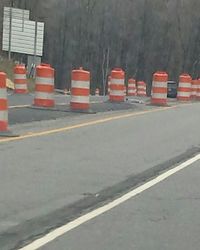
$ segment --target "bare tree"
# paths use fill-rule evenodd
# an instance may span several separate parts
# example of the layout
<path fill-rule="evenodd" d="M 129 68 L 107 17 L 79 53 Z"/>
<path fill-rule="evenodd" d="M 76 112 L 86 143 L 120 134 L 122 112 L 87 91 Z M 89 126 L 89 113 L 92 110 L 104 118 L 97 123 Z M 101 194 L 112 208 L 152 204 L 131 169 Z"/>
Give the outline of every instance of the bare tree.
<path fill-rule="evenodd" d="M 199 0 L 107 0 L 50 0 L 46 1 L 38 0 L 15 0 L 15 7 L 24 8 L 31 10 L 31 19 L 42 18 L 45 23 L 45 37 L 43 61 L 49 62 L 56 70 L 56 87 L 61 88 L 70 87 L 70 74 L 72 69 L 82 66 L 86 69 L 91 71 L 92 79 L 92 89 L 101 88 L 101 92 L 105 94 L 105 89 L 107 77 L 110 71 L 114 67 L 122 67 L 126 72 L 126 78 L 134 76 L 140 80 L 145 80 L 150 87 L 153 72 L 157 70 L 163 70 L 167 71 L 172 79 L 176 79 L 183 70 L 195 76 L 199 75 L 200 61 L 200 34 L 199 19 L 200 4 Z M 11 0 L 0 0 L 0 22 L 2 23 L 3 6 L 9 6 Z M 0 27 L 0 44 L 2 39 L 2 25 Z"/>

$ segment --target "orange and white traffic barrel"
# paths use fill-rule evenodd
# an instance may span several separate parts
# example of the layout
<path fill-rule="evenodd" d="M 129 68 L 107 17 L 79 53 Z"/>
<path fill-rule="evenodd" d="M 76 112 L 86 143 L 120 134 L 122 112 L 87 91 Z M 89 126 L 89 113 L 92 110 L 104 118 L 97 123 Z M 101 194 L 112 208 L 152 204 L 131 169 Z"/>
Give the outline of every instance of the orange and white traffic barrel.
<path fill-rule="evenodd" d="M 96 88 L 95 92 L 95 96 L 99 96 L 100 94 L 100 92 L 98 88 Z"/>
<path fill-rule="evenodd" d="M 6 82 L 6 78 L 7 78 L 5 73 L 4 72 L 0 72 L 0 132 L 4 132 L 8 130 L 8 106 L 7 95 Z"/>
<path fill-rule="evenodd" d="M 107 90 L 107 94 L 110 95 L 110 90 L 111 80 L 111 76 L 108 76 L 108 81 Z"/>
<path fill-rule="evenodd" d="M 181 76 L 180 74 L 179 80 L 179 84 L 178 88 L 177 99 L 180 101 L 190 101 L 191 99 L 191 85 L 192 79 L 190 75 L 188 74 L 182 74 Z"/>
<path fill-rule="evenodd" d="M 199 101 L 200 101 L 200 79 L 198 79 L 198 84 L 196 96 L 196 100 Z"/>
<path fill-rule="evenodd" d="M 28 90 L 27 89 L 27 84 L 26 69 L 24 65 L 16 65 L 14 68 L 14 84 L 15 88 L 14 93 L 19 94 L 27 94 Z"/>
<path fill-rule="evenodd" d="M 162 106 L 167 104 L 167 92 L 168 78 L 168 74 L 165 72 L 157 72 L 153 74 L 152 91 L 151 104 L 156 105 L 160 105 Z"/>
<path fill-rule="evenodd" d="M 109 98 L 111 102 L 124 102 L 125 90 L 125 74 L 123 70 L 119 68 L 115 68 L 111 73 L 111 79 L 110 94 Z"/>
<path fill-rule="evenodd" d="M 146 83 L 143 81 L 138 81 L 137 84 L 137 96 L 145 97 L 146 95 Z"/>
<path fill-rule="evenodd" d="M 70 105 L 72 110 L 88 110 L 90 107 L 90 102 L 89 98 L 90 92 L 90 72 L 83 70 L 83 68 L 79 68 L 81 69 L 74 70 L 72 71 L 71 78 L 72 79 L 71 86 L 71 100 Z"/>
<path fill-rule="evenodd" d="M 128 96 L 136 96 L 137 95 L 136 80 L 132 78 L 128 80 Z"/>
<path fill-rule="evenodd" d="M 192 80 L 191 85 L 191 99 L 195 100 L 197 95 L 198 87 L 198 80 L 196 79 L 194 80 Z"/>
<path fill-rule="evenodd" d="M 52 107 L 55 105 L 54 94 L 54 75 L 55 70 L 48 64 L 42 64 L 36 67 L 36 78 L 35 93 L 34 104 L 35 106 L 46 107 Z"/>

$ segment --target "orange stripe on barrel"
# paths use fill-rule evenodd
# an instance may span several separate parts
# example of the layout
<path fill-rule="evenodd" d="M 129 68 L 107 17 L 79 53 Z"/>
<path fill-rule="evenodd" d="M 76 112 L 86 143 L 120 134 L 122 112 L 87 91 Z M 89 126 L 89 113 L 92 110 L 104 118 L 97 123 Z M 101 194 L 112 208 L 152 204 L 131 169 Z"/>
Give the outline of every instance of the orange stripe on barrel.
<path fill-rule="evenodd" d="M 71 88 L 71 93 L 72 95 L 81 96 L 89 96 L 90 92 L 90 91 L 91 90 L 87 89 L 82 88 L 84 89 L 78 88 Z"/>
<path fill-rule="evenodd" d="M 0 109 L 1 111 L 9 109 L 8 108 L 8 104 L 7 99 L 0 99 Z"/>
<path fill-rule="evenodd" d="M 52 93 L 54 90 L 54 86 L 52 85 L 47 85 L 37 84 L 35 88 L 35 91 L 42 92 Z"/>
<path fill-rule="evenodd" d="M 111 84 L 111 90 L 122 90 L 123 91 L 124 90 L 124 86 L 123 85 Z"/>
<path fill-rule="evenodd" d="M 87 103 L 78 103 L 74 102 L 70 104 L 72 109 L 75 110 L 88 110 L 90 107 L 89 103 L 85 104 Z"/>
<path fill-rule="evenodd" d="M 155 88 L 154 86 L 153 91 L 155 93 L 167 93 L 167 88 L 163 88 L 159 87 Z"/>

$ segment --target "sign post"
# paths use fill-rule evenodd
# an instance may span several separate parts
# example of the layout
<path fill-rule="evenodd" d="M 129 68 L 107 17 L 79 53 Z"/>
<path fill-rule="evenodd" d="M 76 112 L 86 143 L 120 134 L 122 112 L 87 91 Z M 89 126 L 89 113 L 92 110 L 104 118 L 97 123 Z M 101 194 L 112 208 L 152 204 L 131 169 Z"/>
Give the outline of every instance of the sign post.
<path fill-rule="evenodd" d="M 12 27 L 12 8 L 10 8 L 10 13 L 9 28 L 9 48 L 8 55 L 8 59 L 11 60 L 11 41 Z"/>

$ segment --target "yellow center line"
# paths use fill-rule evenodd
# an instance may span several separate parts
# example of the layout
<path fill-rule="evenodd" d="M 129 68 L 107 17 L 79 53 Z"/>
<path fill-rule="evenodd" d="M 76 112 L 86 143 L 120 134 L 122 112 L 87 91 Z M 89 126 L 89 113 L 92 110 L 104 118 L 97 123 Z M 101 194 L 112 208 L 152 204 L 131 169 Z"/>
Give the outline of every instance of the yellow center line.
<path fill-rule="evenodd" d="M 142 111 L 134 113 L 133 112 L 125 114 L 112 116 L 106 118 L 93 120 L 92 121 L 88 121 L 74 125 L 69 126 L 65 127 L 38 132 L 28 133 L 24 135 L 17 137 L 6 138 L 0 139 L 0 143 L 15 141 L 17 141 L 29 138 L 39 137 L 53 134 L 68 131 L 84 127 L 95 125 L 121 119 L 138 116 L 150 113 L 152 113 L 167 110 L 175 108 L 175 106 L 171 107 L 167 107 L 154 109 L 155 110 Z"/>

